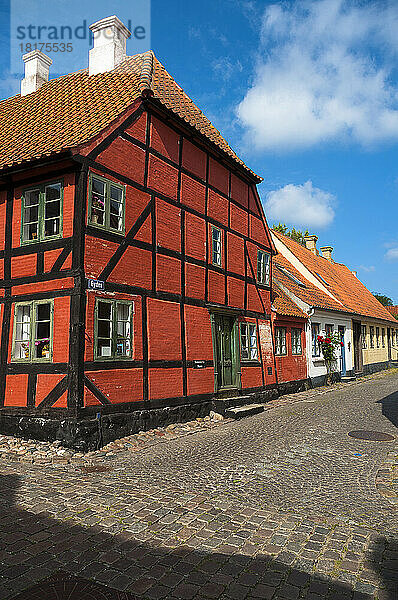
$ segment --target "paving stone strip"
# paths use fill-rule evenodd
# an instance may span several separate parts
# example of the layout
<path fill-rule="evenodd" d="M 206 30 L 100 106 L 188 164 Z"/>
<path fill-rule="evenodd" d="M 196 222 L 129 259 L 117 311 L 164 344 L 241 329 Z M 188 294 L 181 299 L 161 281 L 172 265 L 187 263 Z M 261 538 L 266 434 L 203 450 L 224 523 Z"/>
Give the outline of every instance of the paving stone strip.
<path fill-rule="evenodd" d="M 398 508 L 398 443 L 393 451 L 389 452 L 385 460 L 377 472 L 375 481 L 377 490 L 392 504 Z"/>

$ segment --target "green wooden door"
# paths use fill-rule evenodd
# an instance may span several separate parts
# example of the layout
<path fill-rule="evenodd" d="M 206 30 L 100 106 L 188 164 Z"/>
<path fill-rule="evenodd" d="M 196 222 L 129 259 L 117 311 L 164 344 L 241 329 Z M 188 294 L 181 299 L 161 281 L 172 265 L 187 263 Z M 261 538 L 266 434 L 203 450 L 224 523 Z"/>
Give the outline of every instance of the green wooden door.
<path fill-rule="evenodd" d="M 217 389 L 225 389 L 238 387 L 238 364 L 237 331 L 235 323 L 235 318 L 225 315 L 214 315 L 214 324 L 216 363 L 215 365 Z"/>

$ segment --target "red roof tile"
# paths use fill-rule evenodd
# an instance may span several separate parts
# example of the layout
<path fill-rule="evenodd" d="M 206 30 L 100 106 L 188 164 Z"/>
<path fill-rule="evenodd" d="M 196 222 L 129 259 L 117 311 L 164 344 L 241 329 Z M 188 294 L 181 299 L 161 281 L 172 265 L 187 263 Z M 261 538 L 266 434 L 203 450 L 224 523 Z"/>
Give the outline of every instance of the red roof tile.
<path fill-rule="evenodd" d="M 335 299 L 322 291 L 304 277 L 282 254 L 278 254 L 274 259 L 274 267 L 273 271 L 275 279 L 297 297 L 309 305 L 313 307 L 346 312 L 346 308 Z M 298 280 L 298 284 L 295 280 Z"/>
<path fill-rule="evenodd" d="M 272 304 L 273 310 L 279 315 L 304 318 L 308 320 L 308 315 L 302 311 L 292 299 L 281 288 L 278 283 L 274 281 L 272 287 L 272 292 L 274 298 Z"/>
<path fill-rule="evenodd" d="M 51 80 L 35 92 L 23 97 L 19 95 L 0 101 L 0 169 L 34 159 L 54 154 L 80 145 L 92 139 L 121 115 L 135 100 L 143 95 L 151 95 L 164 106 L 172 111 L 223 151 L 257 181 L 261 180 L 234 152 L 220 133 L 174 80 L 151 51 L 128 58 L 115 69 L 110 72 L 89 76 L 87 69 Z"/>

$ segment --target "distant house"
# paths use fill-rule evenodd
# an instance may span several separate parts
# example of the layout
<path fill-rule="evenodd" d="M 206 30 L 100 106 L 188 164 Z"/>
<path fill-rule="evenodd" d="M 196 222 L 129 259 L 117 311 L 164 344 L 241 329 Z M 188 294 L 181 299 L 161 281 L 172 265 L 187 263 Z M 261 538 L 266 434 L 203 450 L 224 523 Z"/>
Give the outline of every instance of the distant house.
<path fill-rule="evenodd" d="M 321 249 L 321 256 L 316 248 L 317 236 L 306 236 L 306 247 L 277 232 L 272 232 L 274 242 L 279 254 L 274 260 L 274 275 L 283 289 L 308 316 L 307 333 L 307 360 L 308 376 L 314 385 L 323 383 L 326 373 L 326 369 L 317 340 L 318 335 L 337 334 L 343 343 L 338 358 L 338 370 L 342 376 L 346 375 L 368 373 L 389 367 L 392 360 L 396 360 L 398 355 L 398 327 L 385 307 L 381 305 L 359 280 L 345 265 L 335 262 L 332 257 L 333 248 L 326 246 Z"/>
<path fill-rule="evenodd" d="M 54 439 L 83 448 L 97 446 L 100 427 L 104 442 L 132 431 L 208 413 L 215 398 L 263 395 L 275 382 L 271 326 L 271 257 L 275 252 L 256 187 L 262 179 L 248 168 L 151 52 L 126 58 L 127 28 L 114 16 L 93 24 L 94 47 L 90 52 L 88 69 L 48 81 L 50 59 L 37 50 L 24 56 L 26 69 L 20 95 L 0 102 L 0 191 L 1 265 L 0 431 Z"/>
<path fill-rule="evenodd" d="M 394 305 L 396 306 L 390 306 L 386 307 L 389 312 L 396 318 L 398 319 L 398 305 Z"/>
<path fill-rule="evenodd" d="M 283 284 L 278 281 L 278 263 L 274 260 L 274 273 L 272 293 L 273 300 L 272 305 L 272 312 L 274 332 L 274 342 L 275 364 L 279 393 L 290 393 L 306 389 L 308 382 L 306 346 L 306 336 L 307 324 L 309 316 L 298 306 L 283 288 Z"/>

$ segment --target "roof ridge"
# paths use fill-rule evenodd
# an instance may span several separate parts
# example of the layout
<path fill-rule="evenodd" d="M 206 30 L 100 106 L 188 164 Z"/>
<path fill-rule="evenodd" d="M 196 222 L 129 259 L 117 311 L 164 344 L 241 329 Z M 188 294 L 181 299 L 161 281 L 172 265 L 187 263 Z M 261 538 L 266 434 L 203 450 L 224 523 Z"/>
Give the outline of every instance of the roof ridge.
<path fill-rule="evenodd" d="M 141 93 L 149 93 L 153 95 L 152 85 L 154 54 L 152 50 L 148 50 L 142 54 L 142 58 L 143 57 L 141 70 L 139 83 L 138 86 Z"/>

